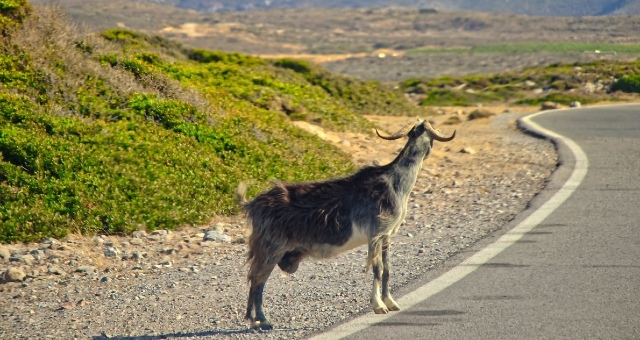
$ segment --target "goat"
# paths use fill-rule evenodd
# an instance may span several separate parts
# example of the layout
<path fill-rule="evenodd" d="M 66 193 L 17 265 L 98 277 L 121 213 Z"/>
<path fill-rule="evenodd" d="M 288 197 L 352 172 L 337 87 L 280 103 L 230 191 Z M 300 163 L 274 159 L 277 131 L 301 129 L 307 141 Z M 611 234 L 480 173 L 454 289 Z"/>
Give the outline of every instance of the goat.
<path fill-rule="evenodd" d="M 376 130 L 379 137 L 388 140 L 393 140 L 408 136 L 408 141 L 395 160 L 385 166 L 368 166 L 348 177 L 319 182 L 288 183 L 276 181 L 273 188 L 257 196 L 250 202 L 246 201 L 246 185 L 240 183 L 235 195 L 253 229 L 248 242 L 248 254 L 247 261 L 250 265 L 248 276 L 250 287 L 245 319 L 253 323 L 253 327 L 265 330 L 274 329 L 265 316 L 262 307 L 264 286 L 276 264 L 286 273 L 294 273 L 302 260 L 308 257 L 327 258 L 368 243 L 367 269 L 373 267 L 373 288 L 370 300 L 374 313 L 381 314 L 401 309 L 389 293 L 390 261 L 390 236 L 396 233 L 407 213 L 407 202 L 425 158 L 430 154 L 434 140 L 447 142 L 455 138 L 455 132 L 449 137 L 443 136 L 426 121 L 419 120 L 406 126 L 391 136 L 383 136 Z"/>

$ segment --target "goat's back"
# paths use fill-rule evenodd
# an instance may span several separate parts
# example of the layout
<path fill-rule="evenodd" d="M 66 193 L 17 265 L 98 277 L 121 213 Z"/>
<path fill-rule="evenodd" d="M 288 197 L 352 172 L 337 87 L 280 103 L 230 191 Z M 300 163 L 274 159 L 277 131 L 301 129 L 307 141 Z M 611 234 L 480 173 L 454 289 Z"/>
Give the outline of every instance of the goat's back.
<path fill-rule="evenodd" d="M 392 214 L 398 209 L 395 197 L 389 193 L 388 184 L 375 170 L 364 173 L 364 169 L 358 173 L 346 178 L 323 182 L 292 183 L 276 182 L 273 188 L 259 195 L 243 207 L 252 226 L 252 238 L 259 238 L 272 243 L 287 244 L 292 247 L 302 246 L 306 247 L 317 244 L 343 245 L 351 236 L 353 225 L 369 226 L 373 232 L 379 223 L 380 214 Z"/>

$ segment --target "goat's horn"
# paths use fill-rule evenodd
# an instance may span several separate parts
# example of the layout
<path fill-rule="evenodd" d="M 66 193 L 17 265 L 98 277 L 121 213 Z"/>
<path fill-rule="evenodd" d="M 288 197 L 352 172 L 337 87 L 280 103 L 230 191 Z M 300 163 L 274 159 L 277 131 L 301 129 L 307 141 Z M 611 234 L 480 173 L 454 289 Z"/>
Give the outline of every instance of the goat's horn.
<path fill-rule="evenodd" d="M 381 135 L 377 129 L 376 130 L 377 135 L 381 138 L 387 140 L 394 140 L 407 136 L 410 130 L 415 124 L 414 122 L 408 124 L 402 128 L 394 134 L 390 136 L 385 136 Z"/>
<path fill-rule="evenodd" d="M 455 129 L 452 135 L 448 137 L 443 136 L 438 130 L 434 129 L 428 121 L 426 121 L 423 123 L 429 136 L 433 139 L 442 142 L 447 142 L 453 140 L 455 137 L 456 133 Z"/>

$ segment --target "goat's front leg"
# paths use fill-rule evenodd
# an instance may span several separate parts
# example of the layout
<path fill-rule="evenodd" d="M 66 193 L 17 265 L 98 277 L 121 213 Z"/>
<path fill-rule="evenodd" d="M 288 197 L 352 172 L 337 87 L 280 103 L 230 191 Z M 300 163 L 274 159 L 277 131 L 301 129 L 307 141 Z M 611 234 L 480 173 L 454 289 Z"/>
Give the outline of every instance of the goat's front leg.
<path fill-rule="evenodd" d="M 382 300 L 390 312 L 391 311 L 399 311 L 400 309 L 396 301 L 392 297 L 389 290 L 389 282 L 391 265 L 390 262 L 390 240 L 389 236 L 385 236 L 382 240 L 382 261 L 383 265 L 382 280 Z"/>
<path fill-rule="evenodd" d="M 369 260 L 372 266 L 373 276 L 373 285 L 370 302 L 373 309 L 376 314 L 384 314 L 388 313 L 388 309 L 381 298 L 381 283 L 383 271 L 383 263 L 381 255 L 381 251 L 382 245 L 379 239 L 374 241 L 373 240 L 369 241 Z"/>

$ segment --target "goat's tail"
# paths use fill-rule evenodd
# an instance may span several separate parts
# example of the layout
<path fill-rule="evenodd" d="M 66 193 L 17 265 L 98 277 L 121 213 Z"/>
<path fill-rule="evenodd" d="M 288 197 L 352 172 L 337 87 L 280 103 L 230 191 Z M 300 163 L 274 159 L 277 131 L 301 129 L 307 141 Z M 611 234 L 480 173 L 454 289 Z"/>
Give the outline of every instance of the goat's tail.
<path fill-rule="evenodd" d="M 243 209 L 247 202 L 246 197 L 247 190 L 247 186 L 244 182 L 240 182 L 237 187 L 235 191 L 235 195 L 238 205 Z"/>

